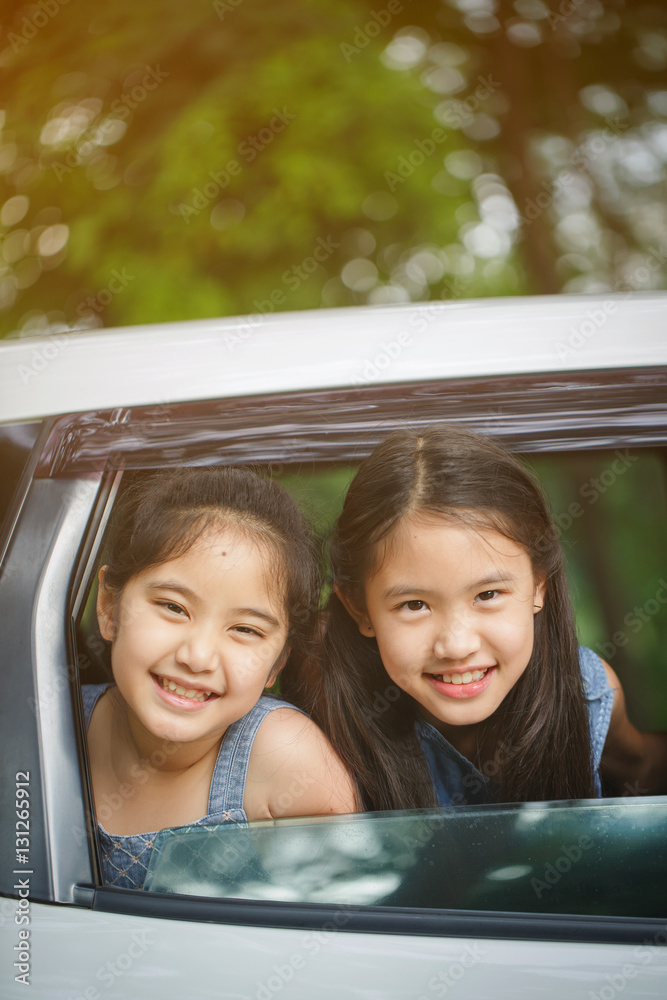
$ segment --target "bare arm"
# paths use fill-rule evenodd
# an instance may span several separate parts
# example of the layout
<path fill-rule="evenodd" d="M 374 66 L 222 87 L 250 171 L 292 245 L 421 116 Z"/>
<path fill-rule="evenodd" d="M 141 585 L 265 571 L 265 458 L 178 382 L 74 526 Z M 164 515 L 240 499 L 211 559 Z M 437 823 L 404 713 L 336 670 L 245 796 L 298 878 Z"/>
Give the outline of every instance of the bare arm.
<path fill-rule="evenodd" d="M 249 768 L 244 803 L 249 819 L 272 818 L 348 813 L 357 811 L 356 795 L 351 777 L 323 733 L 309 718 L 291 708 L 280 708 L 270 713 L 261 724 L 254 742 Z"/>
<path fill-rule="evenodd" d="M 638 731 L 628 718 L 624 693 L 618 677 L 609 665 L 603 661 L 609 682 L 614 691 L 614 700 L 609 730 L 601 759 L 601 774 L 614 793 L 619 795 L 648 794 L 667 794 L 667 733 L 645 733 Z"/>

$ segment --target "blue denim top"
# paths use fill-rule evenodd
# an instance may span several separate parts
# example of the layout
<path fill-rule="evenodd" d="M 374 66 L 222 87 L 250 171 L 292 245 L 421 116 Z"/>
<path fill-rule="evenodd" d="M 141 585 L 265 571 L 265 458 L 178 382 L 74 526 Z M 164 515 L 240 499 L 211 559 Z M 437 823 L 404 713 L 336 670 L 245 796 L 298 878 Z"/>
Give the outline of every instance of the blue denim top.
<path fill-rule="evenodd" d="M 421 719 L 417 724 L 417 731 L 434 784 L 438 805 L 472 805 L 499 800 L 497 783 L 493 781 L 491 766 L 497 766 L 491 762 L 486 774 L 482 773 L 450 744 L 435 727 Z M 601 797 L 602 793 L 599 771 L 600 762 L 610 722 L 614 695 L 601 660 L 593 651 L 585 647 L 579 647 L 579 660 L 588 712 L 596 796 Z"/>
<path fill-rule="evenodd" d="M 243 803 L 247 771 L 254 739 L 263 720 L 274 709 L 285 707 L 299 711 L 293 705 L 265 694 L 247 714 L 228 728 L 223 736 L 211 782 L 207 815 L 191 824 L 195 826 L 230 822 L 247 823 L 247 816 L 243 808 Z M 102 856 L 104 884 L 127 888 L 142 888 L 148 867 L 155 837 L 158 831 L 133 835 L 110 835 L 98 822 L 98 833 Z M 89 725 L 93 710 L 99 698 L 111 685 L 83 685 L 82 694 L 86 726 Z"/>

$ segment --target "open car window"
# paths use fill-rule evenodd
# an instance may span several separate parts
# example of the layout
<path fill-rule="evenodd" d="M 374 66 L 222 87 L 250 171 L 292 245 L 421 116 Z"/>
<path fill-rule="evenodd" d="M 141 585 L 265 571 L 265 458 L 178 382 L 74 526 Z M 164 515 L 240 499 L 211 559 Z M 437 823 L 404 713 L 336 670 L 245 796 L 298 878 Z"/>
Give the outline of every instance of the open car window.
<path fill-rule="evenodd" d="M 622 801 L 535 803 L 499 806 L 466 806 L 312 819 L 177 828 L 162 831 L 156 838 L 144 890 L 209 897 L 327 904 L 557 914 L 584 913 L 601 916 L 667 918 L 667 899 L 663 890 L 667 873 L 667 796 L 639 802 Z"/>
<path fill-rule="evenodd" d="M 453 807 L 442 809 L 166 829 L 154 841 L 143 892 L 127 890 L 134 898 L 179 899 L 347 907 L 371 911 L 553 915 L 654 920 L 666 918 L 663 885 L 667 874 L 666 823 L 667 797 L 645 797 L 639 788 L 628 788 L 625 799 Z M 569 436 L 566 422 L 547 393 L 540 436 L 522 425 L 526 391 L 515 379 L 494 411 L 497 429 L 533 469 L 548 493 L 564 548 L 581 641 L 609 661 L 625 683 L 633 720 L 644 729 L 667 729 L 667 685 L 664 674 L 664 650 L 667 646 L 667 468 L 662 440 L 637 439 L 617 448 L 593 421 L 578 438 Z M 85 685 L 111 679 L 94 619 L 95 583 L 107 520 L 120 491 L 144 470 L 178 464 L 243 464 L 252 453 L 257 470 L 280 480 L 310 515 L 322 541 L 329 535 L 358 462 L 390 428 L 370 428 L 342 393 L 294 397 L 288 440 L 270 402 L 248 401 L 227 410 L 224 403 L 128 412 L 121 425 L 87 417 L 47 459 L 60 476 L 83 475 L 104 463 L 108 471 L 106 495 L 80 565 L 74 618 L 80 679 Z M 422 422 L 452 416 L 459 395 L 431 387 Z M 410 389 L 388 400 L 379 389 L 376 394 L 388 425 L 404 419 Z M 478 393 L 481 426 L 489 432 L 489 404 L 480 385 L 468 385 L 467 408 Z M 647 392 L 639 405 L 645 415 L 652 396 Z M 321 424 L 321 405 L 328 405 L 326 425 Z"/>

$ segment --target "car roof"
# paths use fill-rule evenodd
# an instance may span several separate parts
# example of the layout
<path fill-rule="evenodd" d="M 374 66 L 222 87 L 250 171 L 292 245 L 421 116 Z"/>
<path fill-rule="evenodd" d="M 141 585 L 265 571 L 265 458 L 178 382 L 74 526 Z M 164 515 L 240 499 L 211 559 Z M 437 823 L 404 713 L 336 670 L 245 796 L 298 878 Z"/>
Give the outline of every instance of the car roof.
<path fill-rule="evenodd" d="M 34 420 L 45 416 L 120 407 L 273 394 L 296 391 L 513 374 L 641 367 L 667 364 L 667 295 L 663 293 L 610 293 L 604 296 L 572 295 L 520 297 L 316 310 L 127 327 L 90 332 L 58 332 L 45 337 L 6 341 L 0 348 L 0 423 Z"/>

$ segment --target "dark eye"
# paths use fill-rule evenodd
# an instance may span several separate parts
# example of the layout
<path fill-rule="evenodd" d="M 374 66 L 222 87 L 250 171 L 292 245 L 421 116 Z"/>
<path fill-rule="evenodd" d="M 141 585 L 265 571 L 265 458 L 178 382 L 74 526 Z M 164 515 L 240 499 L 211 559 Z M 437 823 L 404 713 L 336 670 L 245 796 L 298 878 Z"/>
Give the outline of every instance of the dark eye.
<path fill-rule="evenodd" d="M 411 611 L 419 611 L 423 610 L 427 606 L 425 602 L 421 600 L 412 600 L 404 602 L 401 606 L 406 608 Z"/>
<path fill-rule="evenodd" d="M 262 637 L 262 633 L 255 629 L 249 626 L 236 626 L 234 630 L 244 635 L 249 635 Z"/>
<path fill-rule="evenodd" d="M 184 615 L 185 613 L 184 609 L 176 603 L 168 601 L 159 601 L 158 605 L 168 611 L 174 614 L 180 615 Z"/>
<path fill-rule="evenodd" d="M 481 593 L 477 595 L 477 599 L 484 601 L 488 601 L 492 599 L 498 595 L 499 591 L 495 590 L 488 590 Z"/>

